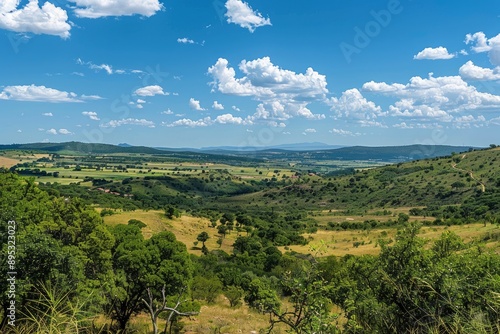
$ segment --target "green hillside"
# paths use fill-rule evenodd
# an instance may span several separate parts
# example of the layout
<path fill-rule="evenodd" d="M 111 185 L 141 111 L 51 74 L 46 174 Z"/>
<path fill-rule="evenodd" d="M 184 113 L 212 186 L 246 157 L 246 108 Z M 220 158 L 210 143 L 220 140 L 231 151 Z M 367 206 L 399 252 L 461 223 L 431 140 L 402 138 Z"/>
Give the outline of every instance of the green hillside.
<path fill-rule="evenodd" d="M 295 160 L 303 163 L 306 162 L 340 160 L 366 160 L 390 162 L 396 162 L 413 160 L 431 158 L 449 155 L 455 152 L 463 152 L 474 149 L 468 146 L 427 145 L 415 144 L 416 145 L 371 147 L 365 146 L 355 146 L 324 150 L 318 150 L 298 151 L 278 149 L 272 149 L 254 152 L 228 151 L 225 153 L 237 155 L 246 155 L 251 154 L 256 157 L 276 160 L 282 159 Z"/>
<path fill-rule="evenodd" d="M 375 208 L 392 207 L 449 205 L 485 201 L 492 208 L 498 209 L 497 204 L 489 203 L 498 197 L 500 186 L 500 148 L 480 150 L 445 157 L 414 161 L 356 172 L 352 175 L 324 178 L 313 175 L 302 176 L 296 181 L 283 186 L 261 192 L 234 197 L 230 200 L 233 204 L 250 205 L 256 207 L 264 205 L 277 209 L 290 207 L 309 210 L 328 209 L 344 210 L 349 209 L 365 210 Z"/>

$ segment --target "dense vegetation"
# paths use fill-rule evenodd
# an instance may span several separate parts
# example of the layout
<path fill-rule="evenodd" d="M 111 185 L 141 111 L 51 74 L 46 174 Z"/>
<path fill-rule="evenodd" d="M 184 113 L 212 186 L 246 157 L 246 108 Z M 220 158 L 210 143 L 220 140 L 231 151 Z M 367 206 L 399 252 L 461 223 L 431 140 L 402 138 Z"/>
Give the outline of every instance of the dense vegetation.
<path fill-rule="evenodd" d="M 234 309 L 243 304 L 269 316 L 268 332 L 317 333 L 494 333 L 500 332 L 500 258 L 497 250 L 486 245 L 486 241 L 500 238 L 500 232 L 466 241 L 449 230 L 433 241 L 419 234 L 420 224 L 412 221 L 411 216 L 429 217 L 425 225 L 450 225 L 474 223 L 496 224 L 500 222 L 500 182 L 497 162 L 500 158 L 500 149 L 490 149 L 360 171 L 344 176 L 323 176 L 301 171 L 284 174 L 278 169 L 265 176 L 245 180 L 224 169 L 180 171 L 163 175 L 128 176 L 122 171 L 119 178 L 89 176 L 79 184 L 35 183 L 32 166 L 17 166 L 11 170 L 22 175 L 3 170 L 0 174 L 0 234 L 2 249 L 0 254 L 1 330 L 22 333 L 44 332 L 123 333 L 134 331 L 130 320 L 139 314 L 147 314 L 154 332 L 182 332 L 183 317 L 196 316 L 202 305 L 213 305 L 222 294 Z M 356 212 L 362 215 L 370 209 L 378 209 L 384 216 L 390 207 L 407 207 L 408 214 L 400 213 L 386 225 L 399 230 L 394 238 L 381 236 L 377 241 L 379 255 L 323 257 L 321 246 L 313 246 L 310 254 L 280 251 L 278 247 L 308 244 L 304 232 L 314 233 L 319 229 L 374 229 L 381 226 L 377 221 L 320 224 L 315 217 L 323 212 Z M 192 238 L 202 246 L 199 255 L 192 255 L 173 233 L 164 231 L 145 239 L 143 230 L 147 225 L 136 219 L 112 226 L 104 224 L 101 217 L 114 214 L 117 210 L 160 209 L 173 221 L 183 215 L 206 217 L 217 231 L 221 245 L 228 233 L 235 237 L 230 252 L 207 248 L 205 244 L 213 233 L 202 232 Z M 16 221 L 16 327 L 8 326 L 10 302 L 7 266 L 10 260 L 8 249 L 8 221 Z M 99 213 L 92 205 L 101 206 Z M 82 165 L 81 171 L 91 170 Z"/>

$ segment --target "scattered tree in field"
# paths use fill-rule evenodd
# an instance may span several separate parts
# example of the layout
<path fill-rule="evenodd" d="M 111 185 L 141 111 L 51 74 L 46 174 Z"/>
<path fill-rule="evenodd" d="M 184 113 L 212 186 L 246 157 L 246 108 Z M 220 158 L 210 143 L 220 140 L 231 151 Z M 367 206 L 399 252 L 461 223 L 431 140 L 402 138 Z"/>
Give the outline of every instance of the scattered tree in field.
<path fill-rule="evenodd" d="M 176 218 L 180 218 L 181 216 L 181 212 L 176 208 L 172 206 L 170 206 L 165 209 L 165 214 L 167 218 L 171 219 Z"/>
<path fill-rule="evenodd" d="M 241 300 L 244 295 L 244 291 L 240 287 L 230 286 L 223 292 L 224 295 L 228 300 L 230 304 L 230 307 L 235 307 L 240 305 L 241 304 Z"/>
<path fill-rule="evenodd" d="M 208 233 L 204 231 L 199 234 L 198 233 L 197 240 L 202 242 L 203 247 L 205 246 L 205 242 L 210 238 Z"/>
<path fill-rule="evenodd" d="M 221 236 L 221 238 L 225 238 L 226 234 L 228 230 L 227 226 L 223 225 L 219 225 L 217 228 L 218 232 Z"/>
<path fill-rule="evenodd" d="M 146 224 L 139 220 L 135 219 L 130 219 L 128 222 L 129 225 L 134 225 L 140 228 L 141 229 L 147 226 Z"/>
<path fill-rule="evenodd" d="M 223 242 L 223 238 L 221 237 L 219 237 L 216 242 L 219 246 L 219 248 L 222 246 Z"/>

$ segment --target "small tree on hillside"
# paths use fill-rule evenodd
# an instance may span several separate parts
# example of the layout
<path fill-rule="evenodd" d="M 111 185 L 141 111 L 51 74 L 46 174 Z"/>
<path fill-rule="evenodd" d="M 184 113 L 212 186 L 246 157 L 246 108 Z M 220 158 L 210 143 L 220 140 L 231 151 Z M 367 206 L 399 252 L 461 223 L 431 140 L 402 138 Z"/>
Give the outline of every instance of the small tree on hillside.
<path fill-rule="evenodd" d="M 181 212 L 177 209 L 172 206 L 170 206 L 165 209 L 165 215 L 170 219 L 177 218 L 181 217 Z"/>
<path fill-rule="evenodd" d="M 197 240 L 201 242 L 202 242 L 203 247 L 205 247 L 205 242 L 210 238 L 208 233 L 204 231 L 202 232 L 197 236 Z"/>

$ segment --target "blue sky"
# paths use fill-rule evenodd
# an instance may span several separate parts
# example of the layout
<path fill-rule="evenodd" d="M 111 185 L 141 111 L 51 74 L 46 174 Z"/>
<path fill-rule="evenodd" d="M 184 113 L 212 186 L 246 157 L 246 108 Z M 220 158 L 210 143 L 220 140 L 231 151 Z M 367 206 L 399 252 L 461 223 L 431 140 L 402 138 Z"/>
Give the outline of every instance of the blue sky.
<path fill-rule="evenodd" d="M 389 0 L 364 1 L 200 0 L 62 0 L 36 1 L 3 0 L 0 5 L 0 143 L 54 142 L 75 141 L 172 147 L 197 147 L 227 145 L 263 146 L 304 142 L 321 142 L 337 145 L 400 145 L 414 143 L 487 146 L 500 140 L 500 2 L 496 0 L 473 1 Z"/>

